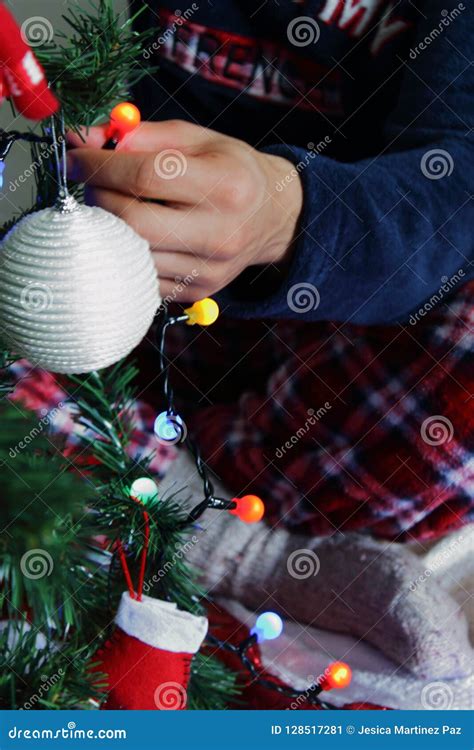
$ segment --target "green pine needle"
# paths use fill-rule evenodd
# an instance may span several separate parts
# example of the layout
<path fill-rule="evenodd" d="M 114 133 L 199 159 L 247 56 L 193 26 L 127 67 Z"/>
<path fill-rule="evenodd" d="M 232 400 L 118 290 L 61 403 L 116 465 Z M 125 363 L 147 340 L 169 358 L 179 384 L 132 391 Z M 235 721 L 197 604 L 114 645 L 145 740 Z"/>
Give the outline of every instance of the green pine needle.
<path fill-rule="evenodd" d="M 70 29 L 70 34 L 58 33 L 55 40 L 35 50 L 59 98 L 67 126 L 77 130 L 79 125 L 91 126 L 106 119 L 113 105 L 128 98 L 130 89 L 144 77 L 154 72 L 154 68 L 149 68 L 141 52 L 159 31 L 155 28 L 143 33 L 133 32 L 132 25 L 137 15 L 125 20 L 115 12 L 111 0 L 99 0 L 99 3 L 87 2 L 90 11 L 73 2 L 63 17 Z"/>

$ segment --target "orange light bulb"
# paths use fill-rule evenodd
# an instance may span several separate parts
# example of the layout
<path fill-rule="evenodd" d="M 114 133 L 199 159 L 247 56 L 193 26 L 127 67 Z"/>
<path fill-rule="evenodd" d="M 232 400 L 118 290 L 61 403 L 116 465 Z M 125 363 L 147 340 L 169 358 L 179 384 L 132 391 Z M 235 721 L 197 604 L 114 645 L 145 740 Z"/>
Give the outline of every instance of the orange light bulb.
<path fill-rule="evenodd" d="M 340 661 L 337 661 L 329 665 L 321 682 L 321 686 L 324 690 L 337 689 L 341 689 L 346 687 L 350 684 L 352 676 L 352 671 L 348 664 Z"/>
<path fill-rule="evenodd" d="M 254 523 L 259 521 L 263 518 L 265 509 L 263 501 L 258 496 L 252 495 L 247 495 L 240 498 L 233 498 L 233 500 L 236 504 L 236 508 L 229 511 L 230 513 L 239 517 L 243 521 L 247 523 Z"/>
<path fill-rule="evenodd" d="M 106 137 L 114 137 L 119 139 L 136 128 L 140 124 L 141 116 L 139 109 L 134 104 L 127 102 L 122 102 L 114 107 L 110 114 L 110 122 Z"/>

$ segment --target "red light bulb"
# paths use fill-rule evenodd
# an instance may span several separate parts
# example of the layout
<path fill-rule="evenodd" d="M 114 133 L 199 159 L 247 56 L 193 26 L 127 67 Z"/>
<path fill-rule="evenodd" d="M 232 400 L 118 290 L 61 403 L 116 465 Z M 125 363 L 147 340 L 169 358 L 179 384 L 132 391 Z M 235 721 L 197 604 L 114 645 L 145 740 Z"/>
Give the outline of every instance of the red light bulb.
<path fill-rule="evenodd" d="M 106 136 L 108 138 L 112 138 L 119 140 L 138 126 L 141 120 L 141 115 L 139 110 L 134 104 L 127 102 L 122 102 L 113 108 L 110 115 L 110 121 Z"/>
<path fill-rule="evenodd" d="M 341 689 L 346 687 L 350 684 L 352 676 L 352 671 L 348 664 L 341 661 L 336 661 L 328 666 L 320 683 L 322 690 Z"/>
<path fill-rule="evenodd" d="M 263 517 L 265 509 L 263 501 L 258 496 L 252 495 L 247 495 L 240 498 L 233 498 L 233 500 L 236 504 L 236 508 L 229 511 L 230 513 L 239 517 L 243 521 L 247 523 L 252 523 L 260 521 Z"/>

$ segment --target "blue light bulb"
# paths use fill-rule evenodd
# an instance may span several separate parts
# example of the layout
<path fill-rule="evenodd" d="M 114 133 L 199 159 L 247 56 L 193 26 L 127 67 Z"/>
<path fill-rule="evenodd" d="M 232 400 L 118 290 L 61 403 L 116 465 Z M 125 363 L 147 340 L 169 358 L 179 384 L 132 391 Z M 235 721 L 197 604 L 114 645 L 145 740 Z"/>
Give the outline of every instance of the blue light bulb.
<path fill-rule="evenodd" d="M 157 417 L 154 424 L 154 431 L 156 436 L 160 442 L 168 444 L 176 444 L 181 442 L 186 438 L 187 432 L 185 424 L 179 415 L 162 412 Z"/>
<path fill-rule="evenodd" d="M 5 164 L 4 162 L 0 160 L 0 190 L 3 186 L 3 174 L 5 166 Z"/>
<path fill-rule="evenodd" d="M 280 616 L 273 612 L 265 612 L 258 617 L 254 626 L 251 631 L 251 635 L 256 634 L 259 643 L 268 640 L 272 640 L 278 638 L 281 634 L 283 630 L 283 622 Z"/>

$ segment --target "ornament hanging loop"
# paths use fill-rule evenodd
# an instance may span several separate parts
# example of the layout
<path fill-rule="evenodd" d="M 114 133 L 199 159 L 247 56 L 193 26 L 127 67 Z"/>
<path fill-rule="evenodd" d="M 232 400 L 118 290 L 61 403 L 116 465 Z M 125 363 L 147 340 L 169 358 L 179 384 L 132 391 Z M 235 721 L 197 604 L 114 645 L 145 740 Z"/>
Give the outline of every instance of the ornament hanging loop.
<path fill-rule="evenodd" d="M 66 147 L 66 139 L 64 115 L 62 111 L 57 118 L 54 114 L 51 118 L 51 130 L 53 153 L 56 170 L 58 190 L 57 198 L 55 208 L 62 213 L 73 211 L 76 207 L 77 203 L 73 196 L 71 196 L 68 189 L 67 180 Z M 59 136 L 57 130 L 57 121 L 59 124 Z"/>

